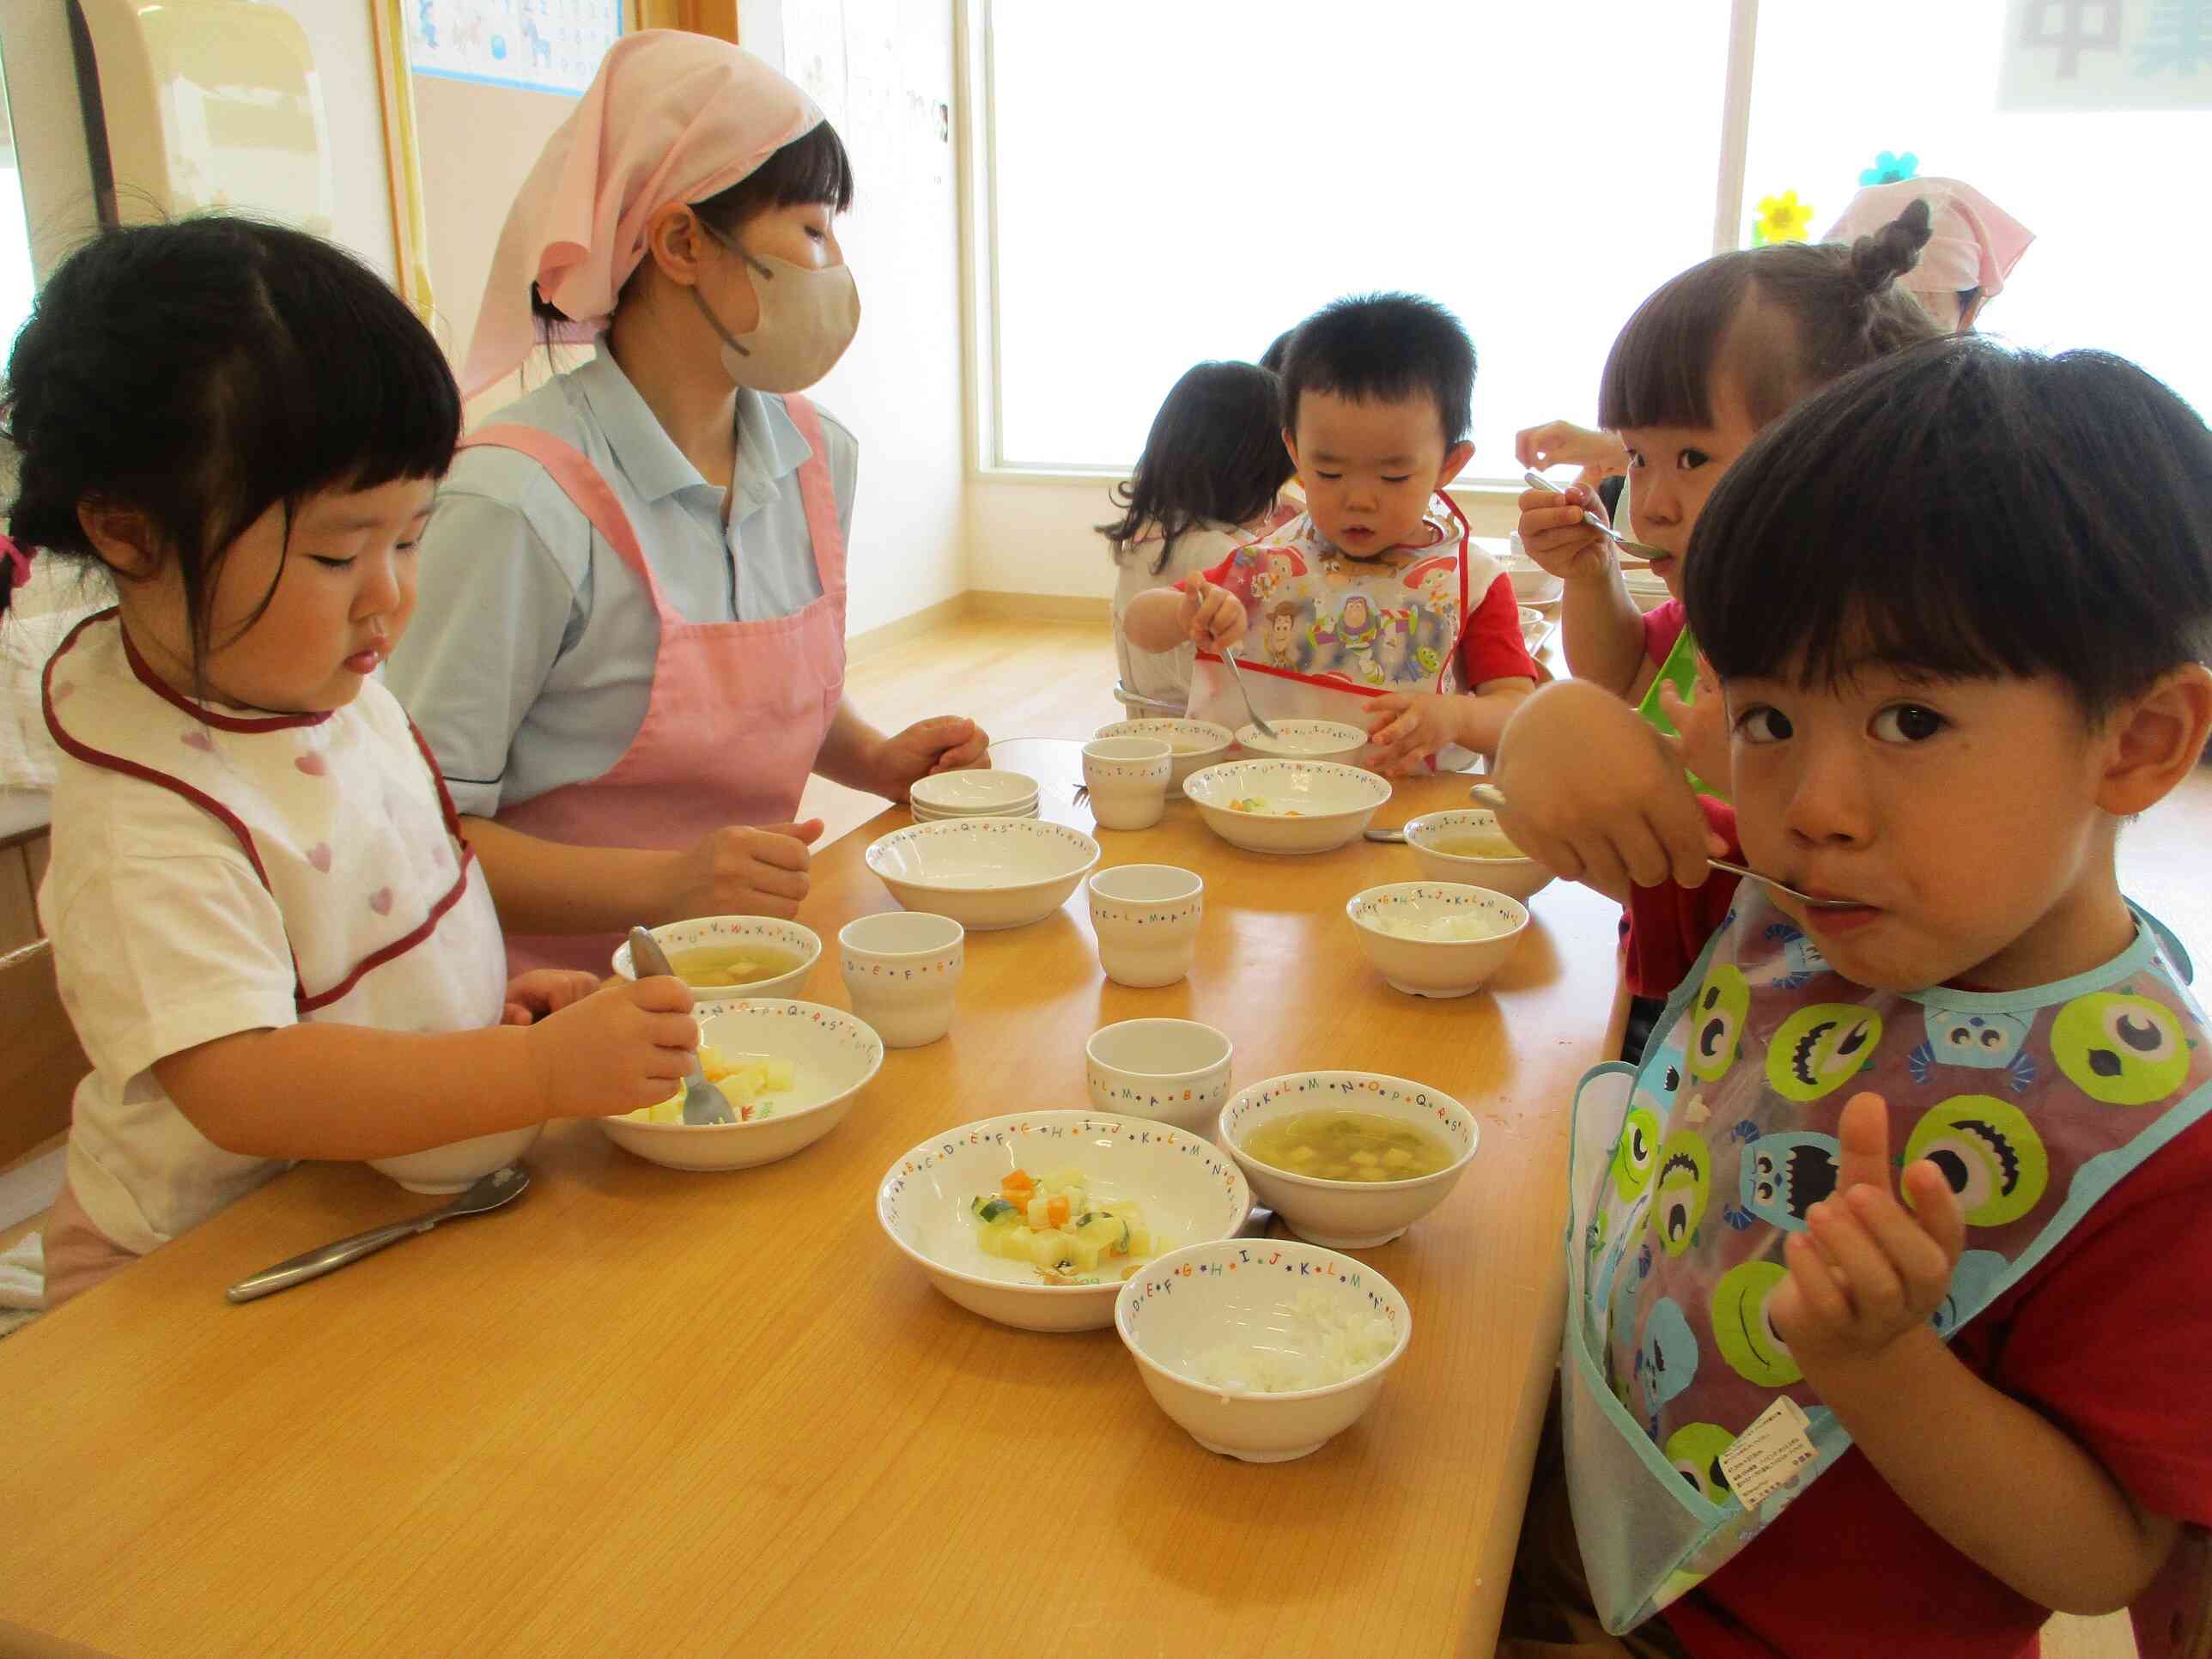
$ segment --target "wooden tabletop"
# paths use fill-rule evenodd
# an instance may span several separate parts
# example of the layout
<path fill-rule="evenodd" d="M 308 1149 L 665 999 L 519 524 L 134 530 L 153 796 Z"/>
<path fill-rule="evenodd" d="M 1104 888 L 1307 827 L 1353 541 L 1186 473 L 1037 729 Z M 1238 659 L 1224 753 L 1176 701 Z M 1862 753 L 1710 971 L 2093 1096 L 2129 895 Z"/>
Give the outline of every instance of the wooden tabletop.
<path fill-rule="evenodd" d="M 1482 994 L 1438 1003 L 1392 993 L 1358 956 L 1340 912 L 1355 890 L 1416 875 L 1406 849 L 1363 842 L 1322 857 L 1279 860 L 1229 848 L 1179 802 L 1152 831 L 1100 834 L 1105 863 L 1172 861 L 1205 874 L 1208 903 L 1197 968 L 1183 985 L 1133 992 L 1103 979 L 1081 896 L 1040 925 L 971 938 L 952 1035 L 928 1048 L 894 1052 L 838 1130 L 788 1161 L 734 1175 L 679 1175 L 619 1152 L 588 1122 L 555 1125 L 532 1155 L 533 1188 L 511 1209 L 405 1242 L 326 1279 L 240 1308 L 222 1287 L 277 1259 L 423 1206 L 363 1166 L 305 1165 L 0 1346 L 9 1527 L 0 1529 L 0 1626 L 119 1654 L 757 1654 L 1315 1656 L 1489 1652 L 1560 1328 L 1564 1152 L 1571 1087 L 1602 1045 L 1616 990 L 1613 908 L 1579 887 L 1547 887 L 1516 957 Z M 1444 1088 L 1481 1117 L 1481 1148 L 1451 1199 L 1394 1243 L 1362 1253 L 1415 1309 L 1414 1340 L 1367 1416 L 1311 1457 L 1257 1467 L 1207 1455 L 1153 1406 L 1113 1331 L 1052 1336 L 1002 1328 L 945 1301 L 882 1237 L 873 1193 L 894 1158 L 933 1131 L 1007 1110 L 1084 1106 L 1082 1042 L 1101 1024 L 1139 1015 L 1192 1016 L 1232 1036 L 1239 1085 L 1304 1066 L 1385 1070 Z M 861 861 L 872 836 L 907 822 L 897 811 L 820 854 L 805 920 L 823 935 L 891 900 Z M 1047 815 L 1089 826 L 1066 797 L 1073 748 L 1040 744 L 998 763 L 1046 776 Z M 1463 779 L 1401 783 L 1380 823 L 1464 799 Z M 846 1006 L 831 951 L 804 989 L 816 1001 Z"/>

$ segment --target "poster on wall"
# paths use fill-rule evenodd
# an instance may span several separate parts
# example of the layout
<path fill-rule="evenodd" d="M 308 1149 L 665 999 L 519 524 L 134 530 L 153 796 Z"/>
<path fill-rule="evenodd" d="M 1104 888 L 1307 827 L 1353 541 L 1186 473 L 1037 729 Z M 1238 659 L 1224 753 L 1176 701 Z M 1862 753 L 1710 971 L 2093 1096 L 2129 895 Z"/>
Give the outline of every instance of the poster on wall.
<path fill-rule="evenodd" d="M 623 0 L 400 0 L 407 32 L 410 65 L 414 73 L 572 96 L 585 91 L 605 54 L 623 32 Z"/>
<path fill-rule="evenodd" d="M 2212 109 L 2212 0 L 2013 0 L 2005 9 L 1997 104 L 2004 111 L 2099 111 Z"/>

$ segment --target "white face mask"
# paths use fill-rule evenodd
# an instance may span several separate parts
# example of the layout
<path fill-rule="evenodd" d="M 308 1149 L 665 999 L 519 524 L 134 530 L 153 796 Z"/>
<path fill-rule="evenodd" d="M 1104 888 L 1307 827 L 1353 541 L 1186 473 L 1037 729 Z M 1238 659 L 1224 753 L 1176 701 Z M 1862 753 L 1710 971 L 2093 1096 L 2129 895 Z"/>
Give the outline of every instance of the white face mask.
<path fill-rule="evenodd" d="M 818 383 L 841 359 L 857 331 L 860 314 L 856 283 L 848 265 L 817 270 L 748 252 L 701 222 L 702 229 L 751 267 L 759 308 L 759 325 L 745 337 L 732 336 L 695 286 L 690 292 L 722 341 L 721 362 L 734 384 L 763 392 L 800 392 Z"/>

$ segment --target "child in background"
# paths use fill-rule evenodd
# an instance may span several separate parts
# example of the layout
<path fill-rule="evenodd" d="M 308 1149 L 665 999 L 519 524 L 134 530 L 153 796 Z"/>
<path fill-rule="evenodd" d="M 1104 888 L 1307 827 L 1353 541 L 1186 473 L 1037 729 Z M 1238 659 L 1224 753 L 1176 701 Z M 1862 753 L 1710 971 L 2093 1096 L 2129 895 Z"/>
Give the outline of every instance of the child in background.
<path fill-rule="evenodd" d="M 1969 185 L 1948 178 L 1929 176 L 1861 189 L 1822 240 L 1846 244 L 1878 231 L 1917 199 L 1929 204 L 1932 234 L 1915 268 L 1900 280 L 1942 328 L 1960 332 L 1974 328 L 1982 308 L 2002 290 L 2015 264 L 2034 240 L 2034 234 Z"/>
<path fill-rule="evenodd" d="M 418 734 L 374 676 L 412 612 L 415 544 L 459 436 L 458 388 L 433 337 L 382 282 L 350 256 L 303 234 L 243 220 L 216 217 L 105 232 L 49 281 L 9 359 L 3 418 L 21 464 L 5 556 L 95 562 L 112 575 L 118 604 L 78 625 L 46 669 L 45 718 L 62 753 L 53 800 L 52 860 L 39 895 L 64 1001 L 94 1069 L 76 1093 L 63 1190 L 46 1237 L 49 1307 L 196 1225 L 294 1160 L 391 1157 L 559 1117 L 625 1111 L 668 1097 L 697 1037 L 685 987 L 665 978 L 597 991 L 591 975 L 537 972 L 508 981 L 493 902 Z"/>
<path fill-rule="evenodd" d="M 1822 1659 L 1884 1652 L 2000 1659 L 2030 1652 L 2048 1610 L 2108 1613 L 2144 1592 L 2185 1524 L 2212 1524 L 2212 1419 L 2202 1404 L 2212 1305 L 2195 1291 L 2212 1267 L 2212 1042 L 2179 944 L 2118 888 L 2116 837 L 2189 772 L 2212 728 L 2212 557 L 2191 511 L 2212 475 L 2212 431 L 2163 385 L 2104 353 L 2021 354 L 1966 336 L 1922 345 L 1861 369 L 1802 404 L 1748 447 L 1707 502 L 1691 544 L 1686 602 L 1726 698 L 1735 812 L 1693 799 L 1673 749 L 1608 691 L 1569 681 L 1529 699 L 1505 736 L 1499 769 L 1508 832 L 1548 866 L 1629 902 L 1642 981 L 1675 988 L 1649 1060 L 1588 1077 L 1576 1106 L 1562 1421 L 1566 1485 L 1593 1607 L 1629 1652 Z M 1502 1653 L 1550 1653 L 1578 1615 L 1540 1605 L 1563 1578 L 1543 1549 L 1558 1511 L 1539 1481 Z M 1772 1494 L 1729 1449 L 1788 1397 L 1779 1437 L 1814 1459 Z M 1706 870 L 1722 850 L 1843 908 L 1821 908 Z"/>
<path fill-rule="evenodd" d="M 1848 246 L 1782 244 L 1717 255 L 1668 282 L 1638 308 L 1613 344 L 1601 381 L 1599 421 L 1629 452 L 1626 504 L 1635 538 L 1669 550 L 1652 565 L 1671 597 L 1648 614 L 1640 613 L 1622 580 L 1613 544 L 1583 522 L 1583 511 L 1604 511 L 1595 491 L 1578 483 L 1562 496 L 1533 489 L 1520 497 L 1519 534 L 1529 556 L 1565 580 L 1562 641 L 1571 672 L 1643 707 L 1662 732 L 1682 731 L 1690 769 L 1719 785 L 1724 779 L 1724 744 L 1717 723 L 1684 716 L 1695 700 L 1696 648 L 1682 629 L 1682 556 L 1705 499 L 1751 438 L 1800 398 L 1856 366 L 1940 331 L 1899 283 L 1929 237 L 1929 209 L 1914 201 L 1891 224 Z"/>
<path fill-rule="evenodd" d="M 1509 579 L 1468 541 L 1464 520 L 1443 490 L 1469 460 L 1474 348 L 1455 318 L 1431 301 L 1401 294 L 1340 300 L 1298 326 L 1289 346 L 1282 380 L 1282 436 L 1309 497 L 1306 514 L 1185 583 L 1180 595 L 1159 589 L 1133 599 L 1124 619 L 1130 641 L 1152 650 L 1196 643 L 1190 714 L 1237 727 L 1245 723 L 1242 701 L 1219 654 L 1261 635 L 1268 660 L 1240 659 L 1261 714 L 1272 718 L 1317 716 L 1357 722 L 1370 733 L 1369 757 L 1380 770 L 1398 771 L 1492 750 L 1508 714 L 1535 683 Z M 1277 665 L 1279 635 L 1288 641 L 1289 665 Z M 1297 607 L 1285 626 L 1279 606 Z"/>
<path fill-rule="evenodd" d="M 1174 586 L 1182 578 L 1218 563 L 1236 547 L 1271 528 L 1279 490 L 1292 470 L 1279 439 L 1278 381 L 1270 371 L 1243 362 L 1218 362 L 1198 364 L 1180 377 L 1157 413 L 1132 477 L 1114 489 L 1111 498 L 1124 510 L 1118 520 L 1099 526 L 1118 568 L 1114 615 L 1121 685 L 1139 698 L 1186 706 L 1194 647 L 1186 643 L 1165 653 L 1133 648 L 1122 629 L 1122 618 L 1132 599 L 1149 588 Z"/>

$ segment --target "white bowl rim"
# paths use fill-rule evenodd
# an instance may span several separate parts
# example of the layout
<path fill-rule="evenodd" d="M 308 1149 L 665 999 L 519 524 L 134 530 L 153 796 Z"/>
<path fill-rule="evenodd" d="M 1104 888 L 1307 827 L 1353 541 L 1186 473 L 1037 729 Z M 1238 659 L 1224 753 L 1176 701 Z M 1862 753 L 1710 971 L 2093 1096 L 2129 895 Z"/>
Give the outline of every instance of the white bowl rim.
<path fill-rule="evenodd" d="M 1481 1120 L 1457 1097 L 1443 1090 L 1409 1079 L 1369 1072 L 1337 1069 L 1294 1072 L 1261 1079 L 1237 1091 L 1225 1100 L 1217 1122 L 1218 1143 L 1243 1170 L 1248 1160 L 1265 1171 L 1266 1177 L 1327 1192 L 1413 1192 L 1456 1176 L 1480 1150 Z M 1468 1146 L 1451 1163 L 1429 1175 L 1381 1183 L 1334 1180 L 1284 1170 L 1250 1156 L 1230 1133 L 1227 1118 L 1247 1095 L 1286 1079 L 1304 1077 L 1370 1079 L 1421 1091 L 1448 1101 L 1468 1119 L 1470 1129 Z"/>
<path fill-rule="evenodd" d="M 1185 795 L 1202 808 L 1226 811 L 1234 810 L 1219 802 L 1204 798 L 1213 788 L 1228 787 L 1231 778 L 1248 769 L 1285 767 L 1300 768 L 1340 778 L 1370 793 L 1378 787 L 1382 793 L 1372 804 L 1351 806 L 1336 811 L 1301 814 L 1299 822 L 1316 823 L 1376 811 L 1389 800 L 1395 790 L 1389 780 L 1366 769 L 1337 762 L 1290 757 L 1265 756 L 1228 761 L 1193 772 L 1184 782 Z M 1272 822 L 1276 815 L 1243 815 Z M 1201 786 L 1198 793 L 1193 793 L 1193 785 Z"/>
<path fill-rule="evenodd" d="M 1012 1121 L 1038 1121 L 1066 1117 L 1114 1124 L 1117 1129 L 1132 1121 L 1141 1121 L 1150 1131 L 1164 1130 L 1197 1142 L 1204 1152 L 1223 1151 L 1195 1133 L 1156 1120 L 1133 1120 L 1125 1115 L 1101 1114 L 1094 1110 L 1060 1109 L 1048 1112 L 1009 1114 L 952 1127 L 907 1150 L 894 1159 L 877 1184 L 875 1211 L 880 1228 L 900 1251 L 927 1272 L 957 1282 L 989 1289 L 1048 1297 L 1097 1294 L 1109 1289 L 1117 1298 L 1125 1285 L 1054 1285 L 1000 1279 L 971 1273 L 921 1254 L 896 1234 L 884 1209 L 884 1189 L 902 1164 L 915 1156 L 930 1152 L 942 1142 L 986 1127 Z M 1229 1157 L 1244 1194 L 1244 1218 L 1249 1219 L 1253 1202 L 1249 1180 L 1233 1154 Z M 1223 1240 L 1194 1241 L 1199 1243 L 1226 1242 Z"/>
<path fill-rule="evenodd" d="M 924 836 L 952 833 L 974 824 L 975 819 L 966 816 L 921 822 L 887 832 L 869 845 L 863 855 L 864 865 L 888 886 L 894 884 L 927 892 L 995 896 L 1020 894 L 1070 881 L 1079 883 L 1096 867 L 1103 854 L 1094 837 L 1052 820 L 1009 817 L 1005 821 L 1036 823 L 1056 833 L 1052 838 L 1073 838 L 1091 847 L 1090 858 L 1079 868 L 1028 881 L 985 888 L 957 885 L 887 872 L 878 864 L 878 854 L 885 844 L 897 838 L 917 839 Z"/>
<path fill-rule="evenodd" d="M 1188 761 L 1200 756 L 1224 752 L 1236 743 L 1235 731 L 1221 724 L 1186 716 L 1159 715 L 1108 723 L 1092 734 L 1092 740 L 1126 737 L 1143 738 L 1152 734 L 1147 731 L 1135 728 L 1165 727 L 1199 728 L 1209 733 L 1219 732 L 1219 741 L 1212 750 L 1174 751 L 1170 744 L 1171 758 Z"/>
<path fill-rule="evenodd" d="M 1128 1077 L 1162 1081 L 1182 1081 L 1198 1078 L 1234 1061 L 1235 1043 L 1227 1032 L 1202 1022 L 1184 1018 L 1142 1016 L 1111 1022 L 1095 1030 L 1085 1042 L 1085 1061 Z M 1198 1067 L 1181 1072 L 1141 1071 L 1099 1058 L 1092 1045 L 1108 1031 L 1138 1024 L 1188 1026 L 1218 1037 L 1225 1051 L 1220 1057 Z"/>
<path fill-rule="evenodd" d="M 1524 853 L 1511 858 L 1448 853 L 1416 840 L 1417 831 L 1425 831 L 1440 820 L 1468 817 L 1486 817 L 1496 828 L 1496 812 L 1486 808 L 1450 808 L 1422 814 L 1408 821 L 1402 828 L 1407 844 L 1416 846 L 1431 856 L 1474 865 L 1504 867 L 1520 866 L 1540 866 L 1537 860 Z"/>
<path fill-rule="evenodd" d="M 812 968 L 820 959 L 824 947 L 819 932 L 794 919 L 754 915 L 733 914 L 730 915 L 688 917 L 650 927 L 647 930 L 665 950 L 668 948 L 661 935 L 675 929 L 718 922 L 754 924 L 767 929 L 793 929 L 811 941 L 811 949 L 797 966 L 773 977 L 775 981 L 790 982 Z M 631 959 L 629 939 L 625 936 L 611 956 L 611 968 L 617 976 L 635 981 L 635 964 Z M 692 988 L 711 992 L 726 988 L 700 987 Z M 708 1000 L 722 1000 L 726 999 L 708 997 Z M 798 945 L 798 940 L 785 941 Z"/>
<path fill-rule="evenodd" d="M 1370 739 L 1364 728 L 1342 721 L 1319 717 L 1283 717 L 1270 722 L 1279 729 L 1302 728 L 1315 736 L 1328 734 L 1342 738 L 1346 748 L 1364 748 Z M 1281 742 L 1259 732 L 1256 722 L 1249 722 L 1237 730 L 1234 739 L 1243 747 L 1257 749 L 1260 744 Z M 1264 758 L 1298 759 L 1309 755 L 1321 755 L 1335 751 L 1324 748 L 1315 750 L 1259 750 Z"/>
<path fill-rule="evenodd" d="M 1016 781 L 1026 787 L 1025 792 L 1007 793 L 1003 799 L 989 803 L 994 810 L 1002 810 L 1038 799 L 1039 786 L 1037 780 L 1024 774 L 988 768 L 964 768 L 945 773 L 927 775 L 908 787 L 908 802 L 912 805 L 916 791 L 923 792 L 924 804 L 946 807 L 967 803 L 941 802 L 936 799 L 939 789 L 952 787 L 939 781 L 992 775 Z"/>
<path fill-rule="evenodd" d="M 1318 1399 L 1345 1392 L 1388 1371 L 1407 1351 L 1413 1322 L 1412 1305 L 1397 1286 L 1378 1270 L 1347 1254 L 1302 1239 L 1267 1239 L 1253 1242 L 1303 1256 L 1331 1259 L 1370 1274 L 1389 1290 L 1405 1312 L 1396 1342 L 1389 1353 L 1350 1377 L 1307 1389 L 1229 1394 L 1226 1397 L 1246 1401 L 1301 1401 Z M 1125 1281 L 1116 1294 L 1115 1328 L 1128 1352 L 1139 1364 L 1163 1376 L 1211 1396 L 1226 1393 L 1197 1378 L 1176 1370 L 1146 1353 L 1121 1322 L 1121 1303 L 1146 1271 L 1190 1253 L 1215 1248 L 1233 1239 L 1184 1245 L 1143 1264 L 1139 1273 Z"/>
<path fill-rule="evenodd" d="M 1359 890 L 1345 902 L 1346 918 L 1355 927 L 1378 938 L 1405 944 L 1462 947 L 1494 945 L 1516 937 L 1528 926 L 1532 916 L 1525 904 L 1510 896 L 1475 884 L 1424 880 L 1383 884 Z M 1498 901 L 1519 915 L 1519 921 L 1504 933 L 1470 940 L 1411 939 L 1382 932 L 1358 913 L 1363 903 L 1392 897 L 1417 890 L 1434 890 L 1441 888 L 1452 889 Z"/>
<path fill-rule="evenodd" d="M 701 1013 L 702 1005 L 695 1002 L 694 1013 L 701 1021 L 741 1010 L 750 1002 L 778 1006 L 791 1004 L 836 1017 L 840 1022 L 860 1028 L 875 1039 L 876 1049 L 872 1063 L 856 1084 L 825 1099 L 792 1111 L 781 1111 L 769 1117 L 717 1125 L 664 1124 L 631 1118 L 628 1114 L 599 1115 L 602 1121 L 622 1123 L 626 1128 L 678 1135 L 714 1134 L 734 1131 L 751 1131 L 795 1121 L 846 1101 L 872 1082 L 882 1068 L 884 1048 L 882 1039 L 871 1025 L 850 1012 L 795 999 L 773 997 L 731 1000 L 712 1005 L 712 1012 Z"/>

